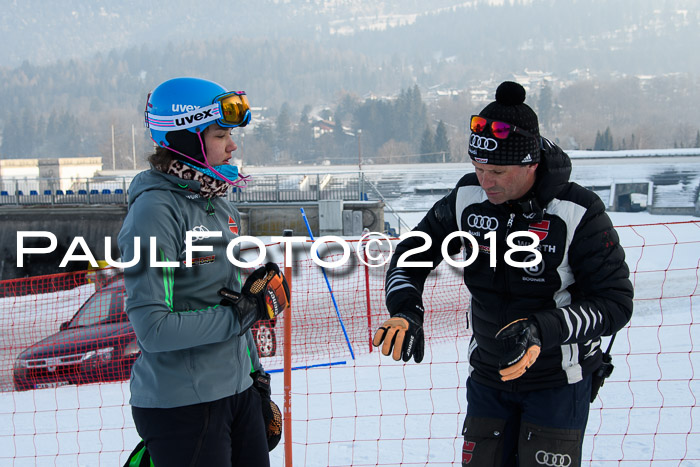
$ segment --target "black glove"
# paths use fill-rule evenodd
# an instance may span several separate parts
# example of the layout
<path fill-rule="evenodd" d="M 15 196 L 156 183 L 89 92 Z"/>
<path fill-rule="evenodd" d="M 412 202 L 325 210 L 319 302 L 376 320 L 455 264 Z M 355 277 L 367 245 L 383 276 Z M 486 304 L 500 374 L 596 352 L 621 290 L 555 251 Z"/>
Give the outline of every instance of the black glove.
<path fill-rule="evenodd" d="M 423 320 L 421 316 L 416 313 L 410 312 L 395 313 L 391 318 L 384 322 L 380 328 L 375 332 L 372 343 L 376 347 L 382 346 L 382 351 L 383 355 L 388 356 L 392 353 L 392 358 L 397 361 L 401 359 L 406 363 L 413 357 L 416 363 L 420 363 L 424 355 L 424 334 L 422 324 Z"/>
<path fill-rule="evenodd" d="M 612 363 L 612 357 L 609 352 L 610 348 L 609 347 L 607 352 L 603 353 L 601 365 L 592 375 L 592 388 L 590 402 L 593 403 L 597 396 L 600 389 L 603 385 L 605 380 L 612 375 L 614 367 Z"/>
<path fill-rule="evenodd" d="M 510 323 L 497 332 L 495 337 L 503 341 L 507 341 L 511 350 L 506 353 L 501 359 L 499 363 L 499 371 L 502 381 L 509 381 L 518 378 L 524 374 L 528 368 L 534 364 L 539 355 L 541 347 L 539 328 L 534 320 L 523 318 Z"/>
<path fill-rule="evenodd" d="M 258 369 L 250 375 L 253 380 L 253 386 L 257 389 L 261 396 L 262 404 L 262 413 L 266 429 L 268 448 L 270 452 L 275 448 L 281 439 L 282 429 L 282 416 L 278 406 L 271 400 L 270 375 Z"/>
<path fill-rule="evenodd" d="M 220 289 L 218 293 L 223 297 L 222 304 L 227 305 L 232 305 L 239 318 L 240 328 L 239 336 L 241 336 L 256 322 L 262 319 L 274 319 L 290 306 L 290 294 L 288 285 L 286 280 L 276 263 L 269 262 L 264 266 L 259 268 L 249 275 L 244 284 L 240 294 L 225 288 Z"/>

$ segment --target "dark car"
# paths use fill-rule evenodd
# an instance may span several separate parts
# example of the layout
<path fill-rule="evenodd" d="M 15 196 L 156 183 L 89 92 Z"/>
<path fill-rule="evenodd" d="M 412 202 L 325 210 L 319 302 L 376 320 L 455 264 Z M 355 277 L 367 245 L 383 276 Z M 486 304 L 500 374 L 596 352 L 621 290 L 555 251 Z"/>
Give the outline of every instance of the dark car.
<path fill-rule="evenodd" d="M 117 278 L 93 294 L 78 310 L 70 320 L 62 324 L 58 332 L 36 343 L 22 352 L 16 360 L 13 375 L 16 390 L 35 389 L 67 385 L 126 380 L 130 377 L 131 367 L 140 354 L 134 331 L 125 312 L 126 296 L 123 279 Z M 276 335 L 274 329 L 275 321 L 265 320 L 257 322 L 252 329 L 259 355 L 263 357 L 275 356 L 276 351 Z"/>

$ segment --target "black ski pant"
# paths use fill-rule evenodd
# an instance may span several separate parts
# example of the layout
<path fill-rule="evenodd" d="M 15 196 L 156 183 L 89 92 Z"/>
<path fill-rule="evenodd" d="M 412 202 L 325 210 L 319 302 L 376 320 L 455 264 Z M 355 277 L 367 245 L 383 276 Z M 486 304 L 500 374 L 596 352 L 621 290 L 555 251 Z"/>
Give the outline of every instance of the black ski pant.
<path fill-rule="evenodd" d="M 180 407 L 162 409 L 132 407 L 132 414 L 137 431 L 144 441 L 155 467 L 209 467 L 213 466 L 252 467 L 269 467 L 269 455 L 265 428 L 262 414 L 260 393 L 252 386 L 244 392 L 215 401 Z"/>
<path fill-rule="evenodd" d="M 495 389 L 477 382 L 470 377 L 467 381 L 467 414 L 463 429 L 464 440 L 462 466 L 469 467 L 574 467 L 581 465 L 581 450 L 589 412 L 592 377 L 588 376 L 578 383 L 554 388 L 533 391 L 509 392 Z"/>

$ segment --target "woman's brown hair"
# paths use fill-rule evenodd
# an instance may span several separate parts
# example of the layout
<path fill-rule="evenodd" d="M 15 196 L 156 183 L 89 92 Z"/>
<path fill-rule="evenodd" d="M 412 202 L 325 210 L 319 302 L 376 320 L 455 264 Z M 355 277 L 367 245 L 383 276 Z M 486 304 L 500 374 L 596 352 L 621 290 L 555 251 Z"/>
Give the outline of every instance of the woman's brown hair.
<path fill-rule="evenodd" d="M 177 154 L 170 150 L 160 146 L 155 149 L 155 152 L 148 157 L 148 161 L 152 164 L 155 169 L 163 172 L 167 171 L 168 168 L 173 160 L 177 159 Z"/>

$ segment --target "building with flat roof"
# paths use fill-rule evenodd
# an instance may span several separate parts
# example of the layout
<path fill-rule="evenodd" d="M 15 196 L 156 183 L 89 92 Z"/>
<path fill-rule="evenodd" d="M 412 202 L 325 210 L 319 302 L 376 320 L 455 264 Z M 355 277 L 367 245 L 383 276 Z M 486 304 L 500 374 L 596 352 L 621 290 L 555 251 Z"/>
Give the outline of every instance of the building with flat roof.
<path fill-rule="evenodd" d="M 27 192 L 31 190 L 62 190 L 71 189 L 72 185 L 75 180 L 93 177 L 97 171 L 102 170 L 102 157 L 66 157 L 62 158 L 5 159 L 0 161 L 0 189 L 4 191 L 13 192 L 17 190 Z"/>

